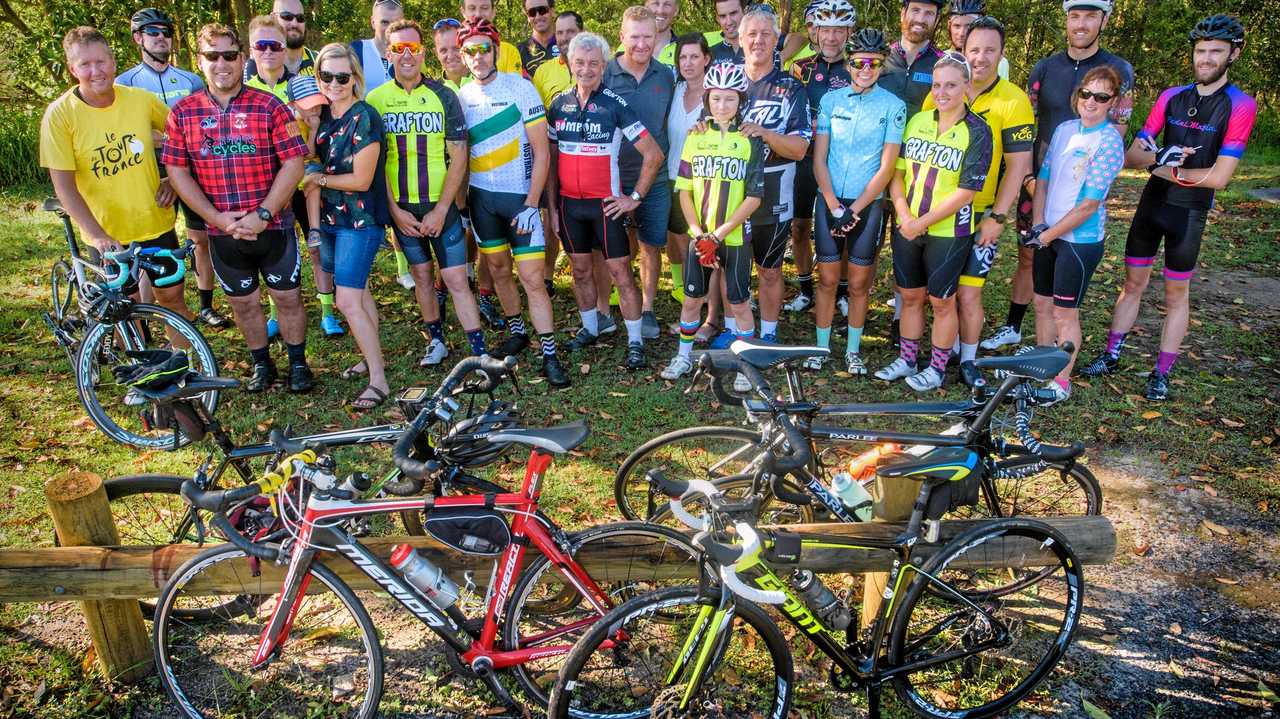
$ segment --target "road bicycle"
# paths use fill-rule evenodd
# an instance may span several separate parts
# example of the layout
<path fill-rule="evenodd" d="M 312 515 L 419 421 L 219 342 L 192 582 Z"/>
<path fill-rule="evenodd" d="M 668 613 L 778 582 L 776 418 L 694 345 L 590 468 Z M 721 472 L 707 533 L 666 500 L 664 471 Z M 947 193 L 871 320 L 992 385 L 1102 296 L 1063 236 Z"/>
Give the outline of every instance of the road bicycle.
<path fill-rule="evenodd" d="M 945 718 L 993 716 L 1014 707 L 1046 678 L 1070 646 L 1083 605 L 1084 582 L 1079 565 L 1066 541 L 1055 529 L 1029 518 L 990 519 L 943 545 L 930 546 L 921 523 L 937 521 L 947 503 L 934 498 L 968 472 L 980 469 L 976 452 L 962 448 L 939 448 L 922 457 L 900 458 L 877 469 L 886 480 L 924 479 L 905 533 L 891 539 L 865 539 L 756 529 L 764 476 L 774 483 L 774 497 L 788 497 L 779 475 L 801 469 L 810 461 L 808 446 L 784 414 L 780 424 L 794 440 L 792 457 L 777 460 L 770 451 L 749 497 L 729 497 L 708 480 L 675 481 L 650 473 L 655 490 L 671 498 L 670 513 L 700 533 L 694 538 L 719 577 L 720 583 L 658 590 L 623 603 L 586 632 L 566 658 L 551 695 L 549 718 L 598 713 L 629 717 L 787 717 L 796 691 L 791 643 L 807 643 L 831 660 L 829 684 L 838 691 L 864 690 L 872 719 L 880 717 L 881 690 L 888 682 L 902 701 L 920 716 Z M 890 552 L 893 558 L 883 603 L 864 631 L 848 609 L 812 572 L 795 568 L 803 556 L 813 552 Z M 1030 581 L 1008 584 L 1008 567 L 1045 566 Z M 791 630 L 786 636 L 762 604 L 776 606 Z M 681 502 L 697 495 L 706 513 L 694 518 Z"/>
<path fill-rule="evenodd" d="M 1102 491 L 1094 475 L 1074 459 L 1080 452 L 1035 451 L 1040 443 L 1029 431 L 1033 410 L 1053 399 L 1031 382 L 1052 377 L 1069 355 L 1069 348 L 1036 348 L 1019 356 L 979 358 L 978 366 L 1005 375 L 997 385 L 978 386 L 968 400 L 944 402 L 822 404 L 806 400 L 798 369 L 805 358 L 827 353 L 823 348 L 779 346 L 739 340 L 730 349 L 701 354 L 690 390 L 705 376 L 711 377 L 710 386 L 724 405 L 742 405 L 753 427 L 704 426 L 675 430 L 644 443 L 622 462 L 615 477 L 614 492 L 619 509 L 625 518 L 673 523 L 664 498 L 656 496 L 644 476 L 655 468 L 676 479 L 707 479 L 731 494 L 746 489 L 766 450 L 786 440 L 777 425 L 782 416 L 791 418 L 813 457 L 787 486 L 816 500 L 814 504 L 771 507 L 773 522 L 815 522 L 815 507 L 834 521 L 858 521 L 830 490 L 832 473 L 841 470 L 856 449 L 887 442 L 912 446 L 917 453 L 932 447 L 967 447 L 975 450 L 986 468 L 978 481 L 981 502 L 960 511 L 994 517 L 1101 514 Z M 839 417 L 870 418 L 930 416 L 958 423 L 945 433 L 904 432 L 818 424 L 825 419 Z M 736 375 L 739 362 L 752 367 L 759 382 L 746 397 L 726 392 L 722 383 Z M 786 371 L 788 401 L 766 403 L 758 397 L 775 397 L 760 371 L 780 366 Z M 1014 407 L 1012 429 L 1018 441 L 1010 441 L 995 432 L 997 411 L 1006 404 Z"/>
<path fill-rule="evenodd" d="M 180 314 L 159 305 L 135 302 L 127 296 L 137 286 L 140 270 L 147 269 L 157 275 L 156 286 L 169 286 L 180 282 L 185 274 L 185 259 L 193 245 L 175 250 L 134 246 L 102 254 L 102 266 L 83 258 L 70 217 L 55 198 L 48 198 L 42 207 L 61 218 L 70 258 L 57 261 L 51 271 L 51 309 L 42 316 L 70 363 L 80 402 L 97 428 L 113 441 L 142 449 L 176 449 L 192 441 L 182 432 L 157 431 L 148 424 L 152 408 L 139 395 L 114 382 L 110 368 L 128 363 L 127 353 L 167 346 L 187 352 L 192 370 L 209 378 L 219 374 L 215 355 L 200 331 Z M 218 388 L 211 388 L 200 398 L 210 413 L 217 410 Z"/>
<path fill-rule="evenodd" d="M 545 429 L 506 428 L 477 431 L 470 450 L 482 453 L 488 445 L 528 447 L 530 454 L 520 491 L 361 500 L 334 476 L 334 464 L 326 449 L 276 437 L 272 446 L 291 454 L 276 471 L 242 488 L 202 491 L 192 480 L 183 484 L 183 497 L 212 517 L 212 525 L 230 541 L 199 554 L 174 573 L 159 598 L 153 635 L 156 662 L 166 691 L 184 716 L 312 716 L 373 717 L 383 689 L 383 641 L 394 644 L 396 653 L 411 651 L 424 642 L 423 628 L 441 639 L 447 660 L 460 671 L 481 681 L 506 707 L 519 707 L 499 676 L 509 672 L 532 702 L 543 705 L 560 660 L 581 632 L 609 610 L 638 593 L 698 575 L 698 553 L 681 532 L 645 523 L 616 523 L 568 535 L 539 510 L 540 495 L 552 458 L 578 447 L 589 435 L 585 423 Z M 458 585 L 430 565 L 404 575 L 371 551 L 348 528 L 352 519 L 406 511 L 425 511 L 427 527 L 452 548 L 471 555 L 469 569 L 493 564 L 480 618 L 463 612 Z M 436 462 L 409 456 L 432 424 L 452 418 L 446 399 L 468 373 L 482 372 L 490 385 L 511 368 L 500 361 L 485 356 L 461 361 L 422 406 L 396 443 L 392 457 L 409 482 L 420 486 L 440 470 Z M 263 495 L 274 495 L 286 530 L 272 538 L 253 542 L 236 531 L 227 516 L 237 505 Z M 387 602 L 373 592 L 354 592 L 322 554 L 343 558 L 395 602 Z M 254 600 L 229 603 L 208 588 L 218 577 L 235 579 L 236 593 Z M 285 565 L 284 583 L 268 583 L 258 570 L 265 561 Z M 213 616 L 191 621 L 180 614 L 213 603 Z M 408 548 L 396 547 L 393 563 L 416 562 Z M 576 559 L 581 551 L 591 555 L 590 570 Z M 525 565 L 530 546 L 541 552 Z"/>

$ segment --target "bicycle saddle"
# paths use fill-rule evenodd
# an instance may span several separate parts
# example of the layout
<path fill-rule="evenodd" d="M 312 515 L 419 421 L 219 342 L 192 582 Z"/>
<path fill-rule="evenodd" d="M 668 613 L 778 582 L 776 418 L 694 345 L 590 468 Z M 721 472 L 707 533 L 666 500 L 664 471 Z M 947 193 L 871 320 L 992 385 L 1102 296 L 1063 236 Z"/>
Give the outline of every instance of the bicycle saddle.
<path fill-rule="evenodd" d="M 190 371 L 183 377 L 157 390 L 148 390 L 138 387 L 133 388 L 140 394 L 148 400 L 162 404 L 166 404 L 198 396 L 210 391 L 219 391 L 238 388 L 240 384 L 239 380 L 226 377 L 206 377 Z"/>
<path fill-rule="evenodd" d="M 934 449 L 919 457 L 907 454 L 894 455 L 887 458 L 875 467 L 877 475 L 886 478 L 906 478 L 923 480 L 931 484 L 935 484 L 962 479 L 968 476 L 977 466 L 979 458 L 977 453 L 964 447 L 942 447 Z"/>
<path fill-rule="evenodd" d="M 984 357 L 976 360 L 976 368 L 996 371 L 1003 370 L 1015 376 L 1038 380 L 1047 380 L 1057 375 L 1066 365 L 1070 358 L 1068 352 L 1056 347 L 1044 346 L 1035 348 L 1021 354 L 1006 356 Z"/>
<path fill-rule="evenodd" d="M 825 357 L 831 352 L 827 349 L 815 346 L 785 346 L 768 343 L 758 340 L 750 340 L 736 339 L 731 344 L 728 349 L 741 360 L 759 369 L 767 369 L 781 364 L 813 357 Z"/>
<path fill-rule="evenodd" d="M 530 429 L 526 428 L 501 430 L 488 435 L 487 440 L 496 443 L 503 442 L 520 444 L 541 449 L 552 453 L 563 454 L 579 446 L 586 440 L 590 433 L 589 427 L 582 420 L 557 427 Z"/>
<path fill-rule="evenodd" d="M 49 197 L 44 200 L 42 204 L 42 209 L 45 211 L 52 212 L 59 215 L 65 215 L 65 211 L 59 199 L 55 197 Z"/>

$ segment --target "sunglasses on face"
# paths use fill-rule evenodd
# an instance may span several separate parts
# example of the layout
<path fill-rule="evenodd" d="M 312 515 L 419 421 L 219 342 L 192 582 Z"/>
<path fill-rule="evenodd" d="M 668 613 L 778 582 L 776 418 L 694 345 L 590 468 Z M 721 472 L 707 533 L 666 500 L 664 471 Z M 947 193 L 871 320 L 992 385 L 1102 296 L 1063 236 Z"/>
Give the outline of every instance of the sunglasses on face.
<path fill-rule="evenodd" d="M 306 19 L 305 14 L 286 12 L 283 11 L 275 14 L 280 21 L 288 22 L 305 23 Z"/>
<path fill-rule="evenodd" d="M 284 44 L 275 40 L 258 40 L 253 43 L 253 47 L 256 51 L 263 52 L 282 52 L 284 49 Z"/>
<path fill-rule="evenodd" d="M 350 81 L 352 77 L 352 73 L 333 73 L 326 71 L 322 71 L 316 74 L 320 81 L 327 84 L 335 82 L 340 85 L 347 85 Z"/>
<path fill-rule="evenodd" d="M 885 61 L 881 58 L 865 58 L 859 59 L 853 58 L 849 60 L 849 66 L 855 70 L 862 69 L 879 69 L 883 66 Z"/>
<path fill-rule="evenodd" d="M 451 18 L 444 18 L 433 24 L 433 31 L 438 31 L 444 28 L 461 28 L 461 21 Z"/>
<path fill-rule="evenodd" d="M 173 38 L 173 32 L 171 29 L 162 27 L 147 27 L 140 30 L 145 36 L 156 37 L 162 36 L 166 38 Z"/>
<path fill-rule="evenodd" d="M 1081 89 L 1078 94 L 1080 98 L 1086 100 L 1093 99 L 1100 103 L 1104 104 L 1110 102 L 1114 96 L 1113 94 L 1105 93 L 1092 92 L 1086 89 Z"/>
<path fill-rule="evenodd" d="M 491 52 L 493 48 L 493 44 L 488 41 L 465 45 L 460 49 L 463 53 L 469 56 L 474 57 Z"/>
<path fill-rule="evenodd" d="M 213 51 L 203 51 L 199 54 L 208 62 L 215 62 L 219 59 L 229 62 L 236 61 L 240 56 L 240 50 L 235 50 Z"/>
<path fill-rule="evenodd" d="M 411 55 L 416 55 L 423 52 L 424 46 L 417 42 L 407 41 L 394 43 L 389 46 L 390 54 L 398 56 L 407 53 Z"/>
<path fill-rule="evenodd" d="M 550 10 L 549 6 L 543 5 L 545 6 L 537 6 L 525 9 L 527 16 L 531 18 L 538 16 L 546 15 Z"/>

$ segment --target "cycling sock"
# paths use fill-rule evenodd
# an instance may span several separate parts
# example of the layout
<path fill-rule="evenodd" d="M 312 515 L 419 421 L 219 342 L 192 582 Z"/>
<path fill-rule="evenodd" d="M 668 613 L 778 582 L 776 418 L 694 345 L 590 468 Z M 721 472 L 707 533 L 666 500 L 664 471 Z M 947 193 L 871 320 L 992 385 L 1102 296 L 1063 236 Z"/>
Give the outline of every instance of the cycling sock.
<path fill-rule="evenodd" d="M 772 321 L 762 319 L 760 323 L 760 332 L 762 338 L 770 335 L 776 335 L 778 322 L 776 320 Z"/>
<path fill-rule="evenodd" d="M 804 274 L 798 276 L 801 294 L 802 294 L 811 300 L 814 298 L 814 282 L 812 273 Z"/>
<path fill-rule="evenodd" d="M 443 326 L 441 320 L 436 320 L 438 321 L 427 322 L 426 327 L 431 338 L 443 342 L 444 340 Z"/>
<path fill-rule="evenodd" d="M 253 349 L 249 350 L 253 364 L 272 364 L 271 360 L 269 346 L 265 346 L 261 348 Z"/>
<path fill-rule="evenodd" d="M 487 349 L 485 343 L 484 332 L 480 329 L 476 329 L 465 332 L 470 345 L 473 356 L 480 356 L 487 353 Z"/>
<path fill-rule="evenodd" d="M 599 334 L 599 314 L 597 309 L 593 307 L 586 310 L 578 310 L 584 327 L 588 332 L 594 336 Z"/>
<path fill-rule="evenodd" d="M 959 354 L 961 362 L 976 360 L 976 355 L 978 347 L 977 343 L 970 344 L 961 342 Z"/>
<path fill-rule="evenodd" d="M 724 329 L 736 335 L 737 333 L 737 323 L 736 318 L 726 313 L 724 320 Z"/>
<path fill-rule="evenodd" d="M 1122 352 L 1128 332 L 1122 332 L 1108 331 L 1107 336 L 1106 353 L 1118 358 Z"/>
<path fill-rule="evenodd" d="M 736 329 L 734 333 L 737 339 L 749 339 L 753 336 L 754 332 L 754 327 L 749 327 L 745 329 Z"/>
<path fill-rule="evenodd" d="M 410 274 L 410 268 L 406 256 L 402 250 L 396 250 L 395 253 L 396 266 L 398 275 L 403 275 Z"/>
<path fill-rule="evenodd" d="M 946 367 L 950 357 L 951 352 L 949 347 L 932 347 L 930 366 L 937 370 L 940 373 L 945 373 Z"/>
<path fill-rule="evenodd" d="M 837 301 L 842 298 L 847 299 L 848 295 L 848 281 L 844 279 L 839 280 L 839 281 L 836 293 L 836 299 Z"/>
<path fill-rule="evenodd" d="M 480 288 L 478 301 L 480 308 L 484 311 L 488 311 L 492 309 L 494 293 L 492 289 Z"/>
<path fill-rule="evenodd" d="M 672 294 L 674 298 L 677 294 L 682 301 L 683 298 L 683 267 L 682 263 L 677 263 L 671 262 L 669 266 L 669 270 L 672 281 Z"/>
<path fill-rule="evenodd" d="M 629 320 L 624 318 L 623 322 L 625 326 L 628 338 L 628 344 L 633 343 L 642 342 L 642 319 L 638 318 L 634 320 Z"/>
<path fill-rule="evenodd" d="M 542 354 L 545 358 L 557 355 L 557 348 L 555 339 L 553 333 L 539 335 L 541 344 Z"/>
<path fill-rule="evenodd" d="M 902 296 L 900 292 L 895 291 L 895 298 L 893 320 L 897 321 L 900 320 L 902 312 Z"/>
<path fill-rule="evenodd" d="M 1157 358 L 1155 369 L 1159 374 L 1166 375 L 1168 374 L 1178 357 L 1178 353 L 1160 351 Z"/>
<path fill-rule="evenodd" d="M 316 296 L 320 304 L 321 308 L 322 317 L 332 316 L 334 311 L 335 297 L 335 293 L 331 292 L 327 293 L 318 292 Z"/>
<path fill-rule="evenodd" d="M 306 345 L 305 340 L 297 344 L 292 344 L 286 343 L 287 354 L 290 366 L 306 365 L 306 360 L 305 351 Z"/>
<path fill-rule="evenodd" d="M 507 326 L 511 335 L 527 335 L 527 330 L 522 317 L 519 313 L 515 315 L 509 316 L 506 319 Z"/>
<path fill-rule="evenodd" d="M 1022 324 L 1029 304 L 1010 302 L 1009 308 L 1005 324 L 1013 328 L 1018 332 L 1021 333 Z"/>
<path fill-rule="evenodd" d="M 212 308 L 213 296 L 213 289 L 208 290 L 200 289 L 198 291 L 201 310 Z"/>
<path fill-rule="evenodd" d="M 827 327 L 816 327 L 815 330 L 817 347 L 829 348 L 830 343 L 831 329 L 833 329 L 829 326 Z"/>
<path fill-rule="evenodd" d="M 899 342 L 900 352 L 900 358 L 913 366 L 917 365 L 919 343 L 919 339 L 914 339 L 900 338 Z"/>
<path fill-rule="evenodd" d="M 700 322 L 696 320 L 688 323 L 680 322 L 680 335 L 678 351 L 678 355 L 687 358 L 690 354 L 695 341 L 696 332 L 700 326 Z"/>
<path fill-rule="evenodd" d="M 863 327 L 848 327 L 848 333 L 846 347 L 846 353 L 851 352 L 856 353 L 860 352 L 860 343 L 863 332 Z"/>

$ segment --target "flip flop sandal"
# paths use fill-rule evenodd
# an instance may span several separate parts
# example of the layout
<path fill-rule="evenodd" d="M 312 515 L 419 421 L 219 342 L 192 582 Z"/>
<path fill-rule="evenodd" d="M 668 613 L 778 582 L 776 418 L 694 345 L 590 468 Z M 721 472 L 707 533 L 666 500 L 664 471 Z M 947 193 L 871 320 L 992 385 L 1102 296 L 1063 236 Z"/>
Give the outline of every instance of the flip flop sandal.
<path fill-rule="evenodd" d="M 719 336 L 723 329 L 714 323 L 704 322 L 695 334 L 695 343 L 704 344 Z"/>
<path fill-rule="evenodd" d="M 366 361 L 362 360 L 351 367 L 344 370 L 340 373 L 341 379 L 348 380 L 364 376 L 368 374 L 368 367 Z"/>
<path fill-rule="evenodd" d="M 388 393 L 381 390 L 371 385 L 367 385 L 356 397 L 351 400 L 350 406 L 357 411 L 369 411 L 379 406 L 387 399 Z M 374 395 L 371 397 L 365 395 L 370 393 Z"/>

